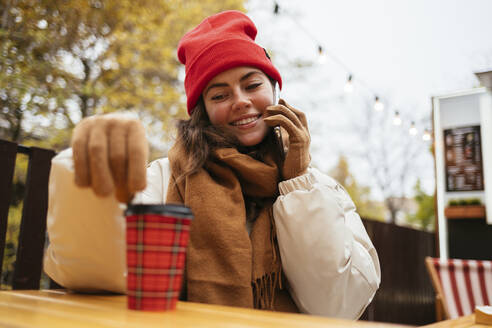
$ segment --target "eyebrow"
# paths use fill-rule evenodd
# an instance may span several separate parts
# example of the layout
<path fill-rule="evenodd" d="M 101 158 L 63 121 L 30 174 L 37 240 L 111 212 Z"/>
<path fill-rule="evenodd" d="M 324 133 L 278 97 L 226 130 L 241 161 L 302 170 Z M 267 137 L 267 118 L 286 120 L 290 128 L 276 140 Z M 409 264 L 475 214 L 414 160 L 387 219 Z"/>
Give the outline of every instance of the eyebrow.
<path fill-rule="evenodd" d="M 206 89 L 204 94 L 207 95 L 207 94 L 212 88 L 219 87 L 226 87 L 229 85 L 226 83 L 215 83 L 211 85 Z M 253 70 L 255 71 L 251 71 L 244 75 L 240 78 L 240 82 L 241 82 L 247 79 L 251 76 L 255 74 L 259 74 L 261 72 L 259 71 Z"/>

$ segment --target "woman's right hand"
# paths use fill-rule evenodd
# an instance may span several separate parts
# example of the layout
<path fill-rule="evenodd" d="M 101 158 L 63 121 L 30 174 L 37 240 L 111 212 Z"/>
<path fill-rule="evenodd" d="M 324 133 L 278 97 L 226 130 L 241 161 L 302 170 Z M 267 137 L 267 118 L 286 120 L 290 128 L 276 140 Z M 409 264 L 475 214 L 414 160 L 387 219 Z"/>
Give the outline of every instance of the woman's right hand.
<path fill-rule="evenodd" d="M 146 168 L 148 153 L 148 144 L 142 123 L 138 120 L 129 118 L 116 114 L 107 114 L 89 117 L 84 119 L 75 127 L 72 138 L 72 145 L 75 174 L 75 184 L 81 187 L 91 187 L 97 196 L 107 196 L 114 192 L 118 200 L 125 203 L 131 200 L 136 192 L 146 188 Z"/>

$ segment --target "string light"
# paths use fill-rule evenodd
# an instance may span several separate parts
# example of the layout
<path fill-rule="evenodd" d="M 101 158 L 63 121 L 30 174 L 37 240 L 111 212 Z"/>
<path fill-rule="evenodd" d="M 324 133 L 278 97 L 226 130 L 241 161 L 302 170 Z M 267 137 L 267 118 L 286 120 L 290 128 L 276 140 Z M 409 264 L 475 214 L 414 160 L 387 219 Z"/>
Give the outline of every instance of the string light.
<path fill-rule="evenodd" d="M 423 132 L 422 138 L 424 141 L 428 141 L 431 140 L 431 135 L 429 130 L 427 129 L 425 129 L 424 134 Z"/>
<path fill-rule="evenodd" d="M 318 56 L 317 60 L 319 64 L 325 64 L 327 57 L 340 66 L 347 72 L 351 71 L 344 63 L 343 61 L 338 58 L 332 53 L 327 51 L 323 48 L 322 43 L 318 41 L 314 35 L 301 24 L 297 18 L 290 15 L 291 21 L 298 26 L 300 30 L 304 31 L 317 45 Z M 354 92 L 353 76 L 350 72 L 344 87 L 344 92 L 348 94 Z M 381 101 L 377 95 L 374 95 L 374 110 L 378 112 L 382 112 L 386 105 Z M 393 119 L 393 125 L 398 126 L 402 126 L 402 119 L 398 111 L 395 111 Z M 414 136 L 418 134 L 418 130 L 413 120 L 408 131 L 410 135 Z M 357 81 L 358 85 L 362 85 L 366 89 L 372 94 L 375 94 L 371 89 L 367 83 L 358 77 Z M 427 128 L 422 135 L 423 141 L 428 141 L 432 139 L 431 135 Z M 274 1 L 274 9 L 273 11 L 274 15 L 279 15 L 280 11 L 280 7 L 277 1 Z"/>
<path fill-rule="evenodd" d="M 318 61 L 320 64 L 324 64 L 326 61 L 326 54 L 325 54 L 321 45 L 319 45 L 318 48 Z"/>
<path fill-rule="evenodd" d="M 399 126 L 403 123 L 402 122 L 400 115 L 398 111 L 395 111 L 395 113 L 393 119 L 393 123 L 395 126 Z"/>
<path fill-rule="evenodd" d="M 417 128 L 415 126 L 415 121 L 414 123 L 412 120 L 411 125 L 409 129 L 409 134 L 413 136 L 415 136 L 418 132 Z"/>
<path fill-rule="evenodd" d="M 347 93 L 352 93 L 354 88 L 353 85 L 352 79 L 353 79 L 352 75 L 349 75 L 346 83 L 344 87 L 344 91 Z"/>
<path fill-rule="evenodd" d="M 274 14 L 277 15 L 279 14 L 279 9 L 280 9 L 278 4 L 279 3 L 275 2 L 274 7 Z"/>
<path fill-rule="evenodd" d="M 384 110 L 384 105 L 380 100 L 378 96 L 375 96 L 374 110 L 378 112 L 380 112 Z"/>

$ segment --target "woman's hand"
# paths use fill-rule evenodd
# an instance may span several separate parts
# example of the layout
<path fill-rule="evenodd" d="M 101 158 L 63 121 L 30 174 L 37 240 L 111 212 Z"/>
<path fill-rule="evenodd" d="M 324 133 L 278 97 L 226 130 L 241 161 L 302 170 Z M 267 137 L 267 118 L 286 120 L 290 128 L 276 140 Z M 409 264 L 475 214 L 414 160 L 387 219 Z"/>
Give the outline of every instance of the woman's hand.
<path fill-rule="evenodd" d="M 279 104 L 267 107 L 266 112 L 266 116 L 263 120 L 270 126 L 274 126 L 279 125 L 286 130 L 289 136 L 289 143 L 288 150 L 286 154 L 282 169 L 283 178 L 286 180 L 291 179 L 306 173 L 310 162 L 309 146 L 310 144 L 310 137 L 306 118 L 304 113 L 290 106 L 281 98 Z"/>
<path fill-rule="evenodd" d="M 115 114 L 98 115 L 83 119 L 75 128 L 72 137 L 72 145 L 75 173 L 75 184 L 81 187 L 91 187 L 98 196 L 106 196 L 114 192 L 120 202 L 128 202 L 133 196 L 135 192 L 142 190 L 146 187 L 146 168 L 148 153 L 148 145 L 144 128 L 140 121 Z"/>

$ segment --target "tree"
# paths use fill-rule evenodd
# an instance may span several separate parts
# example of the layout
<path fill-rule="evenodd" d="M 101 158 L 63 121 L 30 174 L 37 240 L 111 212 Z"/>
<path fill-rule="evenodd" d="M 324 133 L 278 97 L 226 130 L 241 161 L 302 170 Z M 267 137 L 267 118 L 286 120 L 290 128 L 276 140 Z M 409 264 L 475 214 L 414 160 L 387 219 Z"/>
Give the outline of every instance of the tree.
<path fill-rule="evenodd" d="M 183 68 L 176 58 L 176 50 L 179 39 L 188 29 L 197 24 L 206 16 L 227 9 L 243 10 L 243 0 L 159 0 L 109 1 L 87 0 L 2 0 L 0 4 L 0 137 L 28 145 L 35 145 L 59 150 L 68 147 L 72 129 L 81 118 L 95 114 L 121 110 L 131 110 L 142 119 L 155 143 L 160 143 L 166 137 L 170 120 L 185 115 L 184 93 L 181 77 Z M 16 241 L 15 235 L 18 229 L 22 205 L 15 200 L 11 208 L 8 232 L 8 249 L 4 260 L 6 268 L 3 272 L 2 283 L 9 279 L 15 255 Z M 16 170 L 14 185 L 22 192 L 25 171 Z"/>
<path fill-rule="evenodd" d="M 175 56 L 178 41 L 183 34 L 206 16 L 225 9 L 243 9 L 243 0 L 230 0 L 218 2 L 211 0 L 178 0 L 156 1 L 148 0 L 122 1 L 8 0 L 1 3 L 0 40 L 1 45 L 0 94 L 0 137 L 18 141 L 44 139 L 44 145 L 59 149 L 67 146 L 71 129 L 81 118 L 98 113 L 124 109 L 135 112 L 158 138 L 166 136 L 165 131 L 170 119 L 184 115 L 184 101 L 181 75 L 182 69 Z M 40 131 L 38 125 L 51 128 Z"/>
<path fill-rule="evenodd" d="M 352 130 L 359 138 L 358 148 L 354 150 L 354 155 L 364 161 L 368 168 L 377 190 L 383 195 L 385 204 L 390 214 L 390 222 L 395 222 L 397 213 L 402 209 L 406 195 L 406 189 L 415 177 L 414 172 L 418 171 L 423 156 L 429 155 L 427 148 L 416 136 L 410 136 L 407 131 L 408 126 L 394 126 L 393 121 L 393 116 L 387 112 L 379 113 L 374 110 L 372 103 L 365 102 L 362 107 L 362 112 L 357 119 L 352 121 L 353 126 Z M 426 124 L 417 124 L 422 127 Z"/>
<path fill-rule="evenodd" d="M 370 195 L 371 192 L 370 187 L 359 185 L 350 171 L 348 162 L 346 156 L 340 156 L 337 165 L 328 173 L 344 187 L 354 202 L 358 212 L 361 217 L 383 221 L 384 219 L 384 206 L 381 204 L 371 200 Z"/>
<path fill-rule="evenodd" d="M 425 230 L 434 230 L 435 216 L 435 207 L 434 196 L 427 194 L 421 187 L 421 183 L 419 178 L 414 187 L 415 194 L 414 198 L 418 205 L 418 209 L 416 213 L 412 215 L 408 215 L 407 218 L 408 222 L 416 225 Z"/>
<path fill-rule="evenodd" d="M 18 142 L 23 141 L 25 137 L 30 138 L 35 138 L 23 124 L 26 117 L 46 115 L 53 103 L 68 96 L 64 89 L 60 84 L 50 82 L 60 81 L 67 74 L 53 65 L 54 49 L 60 47 L 61 40 L 55 36 L 56 23 L 49 26 L 45 18 L 48 14 L 47 6 L 41 6 L 32 1 L 16 1 L 10 0 L 1 2 L 0 7 L 1 16 L 0 27 L 0 104 L 1 108 L 0 117 L 0 136 Z M 60 21 L 60 16 L 53 16 L 55 21 Z"/>

